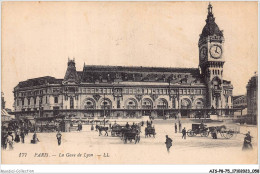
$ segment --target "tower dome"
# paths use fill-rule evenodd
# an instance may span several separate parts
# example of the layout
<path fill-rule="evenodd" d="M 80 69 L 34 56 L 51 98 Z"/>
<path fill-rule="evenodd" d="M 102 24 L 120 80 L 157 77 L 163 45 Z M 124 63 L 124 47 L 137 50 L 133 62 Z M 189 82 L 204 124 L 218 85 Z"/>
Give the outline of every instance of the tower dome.
<path fill-rule="evenodd" d="M 212 12 L 212 6 L 210 3 L 208 6 L 208 13 L 206 21 L 206 25 L 204 27 L 200 36 L 200 40 L 209 36 L 214 36 L 214 35 L 223 37 L 223 31 L 220 30 L 218 26 L 215 22 L 215 20 L 214 16 Z"/>

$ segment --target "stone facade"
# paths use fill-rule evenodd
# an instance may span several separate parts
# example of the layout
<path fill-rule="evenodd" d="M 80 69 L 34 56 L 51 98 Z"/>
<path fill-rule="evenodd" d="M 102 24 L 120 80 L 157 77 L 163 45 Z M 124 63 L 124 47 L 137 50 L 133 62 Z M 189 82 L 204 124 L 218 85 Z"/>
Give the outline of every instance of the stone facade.
<path fill-rule="evenodd" d="M 212 6 L 209 4 L 207 19 L 198 43 L 200 52 L 199 57 L 200 61 L 199 68 L 171 68 L 149 67 L 133 67 L 111 66 L 96 66 L 84 65 L 83 71 L 77 71 L 75 65 L 75 60 L 68 60 L 68 64 L 64 79 L 57 79 L 49 76 L 31 79 L 19 83 L 14 89 L 14 97 L 15 101 L 14 106 L 16 116 L 48 117 L 58 115 L 86 117 L 103 117 L 104 115 L 108 117 L 129 117 L 147 115 L 157 117 L 170 116 L 174 116 L 180 111 L 182 117 L 193 117 L 205 109 L 215 109 L 232 108 L 232 93 L 233 87 L 230 82 L 223 79 L 224 62 L 223 49 L 224 38 L 223 33 L 218 27 L 212 12 Z"/>
<path fill-rule="evenodd" d="M 249 81 L 247 85 L 247 113 L 248 115 L 251 119 L 252 123 L 257 124 L 258 116 L 258 77 L 259 76 L 255 75 Z"/>

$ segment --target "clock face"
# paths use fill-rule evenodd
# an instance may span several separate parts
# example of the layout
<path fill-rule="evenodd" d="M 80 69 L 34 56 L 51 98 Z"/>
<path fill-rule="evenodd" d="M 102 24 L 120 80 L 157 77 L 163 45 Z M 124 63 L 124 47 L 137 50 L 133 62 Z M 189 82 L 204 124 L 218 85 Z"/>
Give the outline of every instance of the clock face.
<path fill-rule="evenodd" d="M 200 55 L 202 61 L 203 60 L 207 57 L 207 48 L 206 47 L 202 47 L 200 51 Z"/>
<path fill-rule="evenodd" d="M 220 58 L 222 54 L 222 48 L 218 45 L 213 45 L 210 49 L 211 58 L 212 57 L 216 59 Z"/>

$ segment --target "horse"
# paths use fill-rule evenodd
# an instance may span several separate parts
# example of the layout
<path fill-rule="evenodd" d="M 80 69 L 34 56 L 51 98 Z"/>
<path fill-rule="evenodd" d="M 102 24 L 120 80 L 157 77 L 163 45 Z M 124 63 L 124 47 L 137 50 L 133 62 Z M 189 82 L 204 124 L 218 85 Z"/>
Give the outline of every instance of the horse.
<path fill-rule="evenodd" d="M 96 129 L 97 128 L 99 132 L 99 136 L 102 135 L 102 131 L 105 131 L 105 137 L 107 135 L 108 137 L 108 127 L 107 127 L 96 125 Z"/>

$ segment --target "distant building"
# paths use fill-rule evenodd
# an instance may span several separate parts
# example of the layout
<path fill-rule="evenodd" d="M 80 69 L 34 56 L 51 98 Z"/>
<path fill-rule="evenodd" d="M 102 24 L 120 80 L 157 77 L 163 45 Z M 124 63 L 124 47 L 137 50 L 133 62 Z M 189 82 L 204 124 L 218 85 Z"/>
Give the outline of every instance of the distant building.
<path fill-rule="evenodd" d="M 233 96 L 233 108 L 236 108 L 243 109 L 241 113 L 241 111 L 235 112 L 235 115 L 246 115 L 247 113 L 247 96 L 245 95 L 239 95 L 237 96 Z"/>
<path fill-rule="evenodd" d="M 14 115 L 10 115 L 9 113 L 11 113 L 11 109 L 5 108 L 5 104 L 6 102 L 4 98 L 4 94 L 5 93 L 1 92 L 1 121 L 10 121 L 8 120 L 14 119 Z"/>
<path fill-rule="evenodd" d="M 206 112 L 212 109 L 219 109 L 219 115 L 230 115 L 229 111 L 233 108 L 232 97 L 233 86 L 230 81 L 223 79 L 225 58 L 224 55 L 224 36 L 222 31 L 215 22 L 215 18 L 212 11 L 212 5 L 209 4 L 207 18 L 198 42 L 199 56 L 199 68 L 172 68 L 150 67 L 133 67 L 84 65 L 81 71 L 76 71 L 75 60 L 68 60 L 67 70 L 63 80 L 48 76 L 31 79 L 20 82 L 14 89 L 15 113 L 16 117 L 50 117 L 60 115 L 65 115 L 72 118 L 78 116 L 82 118 L 93 117 L 138 117 L 145 115 L 156 117 L 172 116 L 180 112 L 182 117 L 193 117 L 202 110 Z"/>
<path fill-rule="evenodd" d="M 258 75 L 256 74 L 255 76 L 251 77 L 251 78 L 248 83 L 246 89 L 247 87 L 247 106 L 248 116 L 251 117 L 252 123 L 256 124 L 258 119 L 257 117 L 258 115 Z"/>
<path fill-rule="evenodd" d="M 233 108 L 244 108 L 242 109 L 247 108 L 247 96 L 245 95 L 237 95 L 239 96 L 234 96 L 233 99 Z"/>

